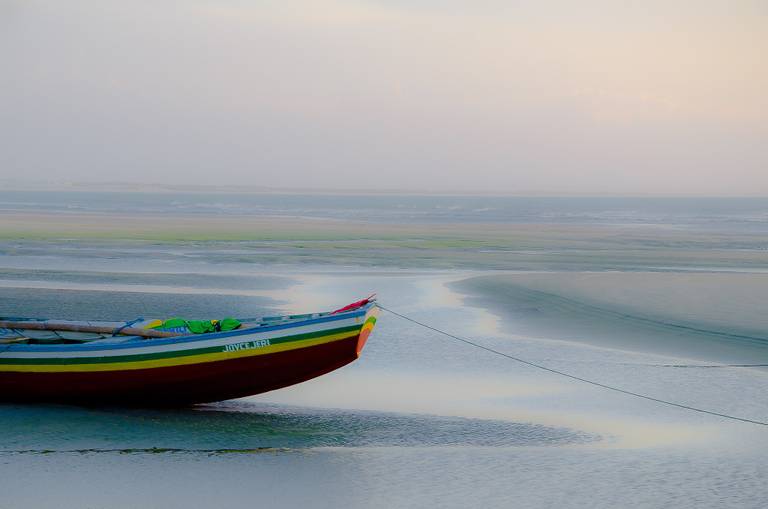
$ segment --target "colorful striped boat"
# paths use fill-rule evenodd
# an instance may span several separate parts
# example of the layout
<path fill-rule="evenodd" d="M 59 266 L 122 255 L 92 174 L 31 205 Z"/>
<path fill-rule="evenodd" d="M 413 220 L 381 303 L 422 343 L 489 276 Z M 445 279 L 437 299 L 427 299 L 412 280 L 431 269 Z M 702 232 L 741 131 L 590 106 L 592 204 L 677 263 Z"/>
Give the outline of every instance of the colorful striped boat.
<path fill-rule="evenodd" d="M 137 330 L 121 322 L 88 322 L 81 330 L 96 330 L 100 326 L 113 329 L 118 334 L 75 343 L 43 344 L 15 339 L 24 335 L 35 336 L 29 331 L 14 329 L 0 329 L 0 400 L 20 402 L 56 402 L 86 404 L 179 405 L 218 401 L 253 395 L 299 383 L 335 370 L 358 358 L 376 322 L 378 307 L 370 297 L 334 312 L 264 318 L 229 331 L 147 338 L 125 333 Z M 63 337 L 81 337 L 83 333 L 58 333 Z"/>

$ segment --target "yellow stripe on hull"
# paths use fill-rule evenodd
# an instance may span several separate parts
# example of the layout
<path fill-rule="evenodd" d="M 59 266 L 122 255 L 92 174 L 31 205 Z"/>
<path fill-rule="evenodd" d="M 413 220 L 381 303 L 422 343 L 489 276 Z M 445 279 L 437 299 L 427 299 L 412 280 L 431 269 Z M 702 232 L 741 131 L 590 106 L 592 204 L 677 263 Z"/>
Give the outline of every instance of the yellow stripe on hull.
<path fill-rule="evenodd" d="M 0 372 L 80 372 L 119 371 L 169 367 L 193 364 L 213 362 L 276 353 L 310 347 L 328 343 L 355 336 L 361 331 L 332 334 L 323 337 L 278 344 L 255 348 L 249 348 L 236 351 L 211 353 L 187 356 L 128 362 L 109 362 L 90 364 L 71 364 L 57 365 L 45 364 L 23 365 L 0 365 Z M 367 323 L 362 326 L 362 330 L 373 328 L 373 324 Z"/>

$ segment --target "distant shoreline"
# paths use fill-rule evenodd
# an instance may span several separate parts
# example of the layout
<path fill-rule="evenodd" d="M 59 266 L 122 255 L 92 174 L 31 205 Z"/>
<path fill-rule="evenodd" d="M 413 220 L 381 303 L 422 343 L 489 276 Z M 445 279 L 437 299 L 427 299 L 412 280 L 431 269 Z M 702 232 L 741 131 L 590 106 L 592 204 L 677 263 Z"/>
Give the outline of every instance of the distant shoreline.
<path fill-rule="evenodd" d="M 174 194 L 259 195 L 312 196 L 398 196 L 452 197 L 535 198 L 547 199 L 560 198 L 600 198 L 695 199 L 768 199 L 768 194 L 759 191 L 753 194 L 735 193 L 731 194 L 725 193 L 717 195 L 702 193 L 627 193 L 605 192 L 573 192 L 553 190 L 521 190 L 517 191 L 473 190 L 385 189 L 360 189 L 328 188 L 324 189 L 251 186 L 183 185 L 131 183 L 104 183 L 94 184 L 75 182 L 62 182 L 30 183 L 0 180 L 0 189 L 12 192 L 67 193 L 105 193 Z"/>

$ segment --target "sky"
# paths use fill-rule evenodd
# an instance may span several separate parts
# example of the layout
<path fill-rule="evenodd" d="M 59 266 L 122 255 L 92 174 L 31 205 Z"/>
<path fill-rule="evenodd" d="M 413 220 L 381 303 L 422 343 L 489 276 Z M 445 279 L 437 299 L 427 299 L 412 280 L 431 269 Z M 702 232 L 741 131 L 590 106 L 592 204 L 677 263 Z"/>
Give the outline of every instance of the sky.
<path fill-rule="evenodd" d="M 606 0 L 327 0 L 193 0 L 69 1 L 0 0 L 0 180 L 247 186 L 299 189 L 405 190 L 531 194 L 633 194 L 768 195 L 768 2 L 746 0 L 654 0 L 617 2 Z"/>

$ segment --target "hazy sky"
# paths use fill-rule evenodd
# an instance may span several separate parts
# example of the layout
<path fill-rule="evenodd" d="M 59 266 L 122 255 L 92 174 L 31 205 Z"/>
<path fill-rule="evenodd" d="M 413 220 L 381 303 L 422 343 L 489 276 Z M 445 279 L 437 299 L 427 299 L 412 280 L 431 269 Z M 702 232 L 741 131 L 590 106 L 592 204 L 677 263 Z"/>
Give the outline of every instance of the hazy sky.
<path fill-rule="evenodd" d="M 715 0 L 472 0 L 298 0 L 69 1 L 0 0 L 0 178 L 9 179 L 264 185 L 278 187 L 402 188 L 512 192 L 768 194 L 768 2 L 761 1 Z"/>

